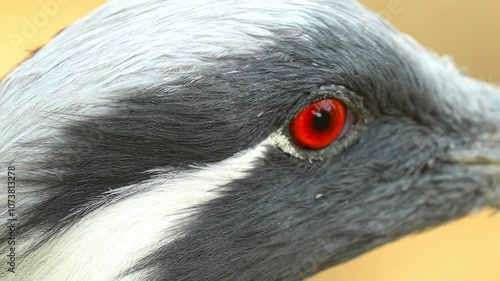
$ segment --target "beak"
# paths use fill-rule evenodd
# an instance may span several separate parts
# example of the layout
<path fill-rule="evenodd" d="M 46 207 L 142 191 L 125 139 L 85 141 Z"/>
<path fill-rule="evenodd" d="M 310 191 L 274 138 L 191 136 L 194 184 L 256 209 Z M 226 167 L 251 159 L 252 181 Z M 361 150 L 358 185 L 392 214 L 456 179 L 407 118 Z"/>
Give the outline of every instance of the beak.
<path fill-rule="evenodd" d="M 440 157 L 440 160 L 453 166 L 459 167 L 469 173 L 475 175 L 478 181 L 481 182 L 484 188 L 482 192 L 484 201 L 484 208 L 492 207 L 500 210 L 500 87 L 482 82 L 476 81 L 481 90 L 478 97 L 485 106 L 482 112 L 478 113 L 478 119 L 477 128 L 488 128 L 477 135 L 473 136 L 474 141 L 463 146 L 450 147 L 446 152 L 444 157 Z"/>
<path fill-rule="evenodd" d="M 479 142 L 474 144 L 470 149 L 462 150 L 453 150 L 447 154 L 448 158 L 446 162 L 459 166 L 471 173 L 477 175 L 482 178 L 483 186 L 484 203 L 486 208 L 490 207 L 500 209 L 500 135 L 495 140 L 487 142 Z"/>

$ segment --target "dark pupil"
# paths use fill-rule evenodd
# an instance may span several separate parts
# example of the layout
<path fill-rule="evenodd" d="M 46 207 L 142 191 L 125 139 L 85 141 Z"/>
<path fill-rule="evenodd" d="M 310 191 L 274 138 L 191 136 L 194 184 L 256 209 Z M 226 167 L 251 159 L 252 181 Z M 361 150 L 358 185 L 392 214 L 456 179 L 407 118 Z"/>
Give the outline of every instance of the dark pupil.
<path fill-rule="evenodd" d="M 313 122 L 313 126 L 314 130 L 319 131 L 323 131 L 327 130 L 330 126 L 331 122 L 331 118 L 330 114 L 326 111 L 322 110 L 323 111 L 315 112 L 314 115 Z"/>

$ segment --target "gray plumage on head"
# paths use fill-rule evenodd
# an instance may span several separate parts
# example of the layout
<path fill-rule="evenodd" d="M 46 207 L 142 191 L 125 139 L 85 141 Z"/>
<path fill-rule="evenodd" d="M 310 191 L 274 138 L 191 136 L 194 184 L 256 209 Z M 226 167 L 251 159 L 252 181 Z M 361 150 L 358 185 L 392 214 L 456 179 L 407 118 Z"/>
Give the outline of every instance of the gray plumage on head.
<path fill-rule="evenodd" d="M 63 31 L 40 51 L 9 74 L 0 84 L 0 161 L 3 166 L 16 166 L 19 187 L 16 191 L 17 249 L 16 273 L 0 272 L 5 280 L 291 280 L 302 279 L 403 236 L 465 216 L 476 210 L 500 206 L 500 96 L 498 87 L 466 77 L 451 62 L 427 50 L 355 1 L 289 0 L 242 1 L 113 0 Z M 327 97 L 343 101 L 356 119 L 350 130 L 325 148 L 316 150 L 301 148 L 290 138 L 289 123 L 307 105 Z M 2 233 L 2 244 L 14 240 L 9 235 Z M 2 216 L 8 216 L 2 204 Z"/>

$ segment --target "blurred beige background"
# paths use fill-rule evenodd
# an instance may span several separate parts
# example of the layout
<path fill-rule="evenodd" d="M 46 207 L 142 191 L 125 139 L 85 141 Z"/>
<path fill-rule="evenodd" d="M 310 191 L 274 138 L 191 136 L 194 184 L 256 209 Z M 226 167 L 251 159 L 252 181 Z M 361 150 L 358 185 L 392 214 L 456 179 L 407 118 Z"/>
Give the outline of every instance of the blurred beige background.
<path fill-rule="evenodd" d="M 425 233 L 406 238 L 371 252 L 352 261 L 324 272 L 309 280 L 314 281 L 330 280 L 337 281 L 500 281 L 500 215 L 492 216 L 493 211 L 487 211 Z M 365 0 L 361 2 L 383 15 L 401 30 L 412 35 L 424 45 L 440 53 L 452 56 L 459 65 L 467 68 L 472 76 L 500 84 L 500 51 L 500 1 L 494 0 L 473 1 L 469 0 Z M 103 3 L 105 0 L 88 0 L 84 1 L 70 0 L 0 0 L 0 78 L 24 59 L 28 52 L 41 46 L 62 28 Z"/>

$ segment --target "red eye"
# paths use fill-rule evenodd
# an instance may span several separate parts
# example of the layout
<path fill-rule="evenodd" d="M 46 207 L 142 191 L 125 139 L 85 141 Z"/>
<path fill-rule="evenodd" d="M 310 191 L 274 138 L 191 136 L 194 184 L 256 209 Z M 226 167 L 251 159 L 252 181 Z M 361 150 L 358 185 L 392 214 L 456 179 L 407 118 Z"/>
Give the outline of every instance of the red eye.
<path fill-rule="evenodd" d="M 346 121 L 347 110 L 345 104 L 341 101 L 337 99 L 324 99 L 310 105 L 301 111 L 291 122 L 290 127 L 290 131 L 292 138 L 296 144 L 302 147 L 312 149 L 320 149 L 326 147 L 338 138 L 343 131 Z"/>

